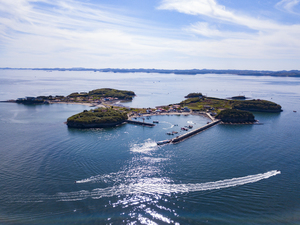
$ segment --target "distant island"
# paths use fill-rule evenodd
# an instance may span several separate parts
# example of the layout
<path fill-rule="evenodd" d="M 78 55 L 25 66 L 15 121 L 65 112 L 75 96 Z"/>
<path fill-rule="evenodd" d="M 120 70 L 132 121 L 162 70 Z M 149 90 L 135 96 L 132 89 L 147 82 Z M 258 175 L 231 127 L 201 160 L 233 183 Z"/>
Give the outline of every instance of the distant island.
<path fill-rule="evenodd" d="M 131 122 L 130 119 L 142 116 L 173 113 L 190 113 L 207 115 L 207 113 L 212 120 L 218 119 L 225 123 L 254 123 L 255 121 L 254 115 L 248 111 L 263 112 L 269 112 L 274 113 L 282 111 L 281 106 L 273 102 L 259 99 L 247 100 L 240 100 L 240 96 L 229 99 L 224 99 L 204 96 L 201 92 L 193 93 L 189 93 L 182 102 L 154 108 L 133 108 L 125 107 L 119 104 L 114 104 L 120 101 L 125 101 L 132 100 L 136 93 L 130 91 L 113 89 L 109 88 L 102 88 L 86 92 L 76 92 L 72 93 L 67 96 L 44 96 L 20 98 L 16 100 L 11 100 L 7 102 L 14 102 L 22 104 L 41 104 L 64 103 L 88 104 L 98 108 L 84 111 L 68 118 L 67 123 L 68 127 L 77 128 L 97 128 L 115 126 L 127 122 Z"/>
<path fill-rule="evenodd" d="M 0 68 L 2 70 L 41 70 L 50 72 L 55 71 L 85 71 L 102 72 L 125 73 L 151 73 L 174 74 L 186 75 L 209 74 L 232 74 L 236 75 L 257 76 L 264 76 L 287 77 L 300 77 L 300 70 L 292 70 L 288 71 L 284 70 L 280 71 L 255 70 L 236 70 L 230 69 L 226 70 L 204 69 L 192 69 L 188 70 L 168 69 L 132 69 L 110 68 L 105 68 L 101 69 L 93 68 L 11 68 L 7 67 L 5 68 Z"/>
<path fill-rule="evenodd" d="M 101 102 L 115 101 L 119 100 L 128 101 L 132 100 L 135 95 L 135 93 L 131 91 L 111 89 L 112 88 L 101 88 L 103 89 L 98 89 L 87 92 L 76 92 L 72 93 L 67 96 L 58 95 L 54 96 L 51 95 L 47 96 L 27 97 L 23 98 L 19 98 L 15 100 L 11 100 L 11 102 L 15 101 L 16 103 L 25 104 L 47 104 L 60 102 L 69 103 L 89 103 L 97 105 L 103 103 Z"/>

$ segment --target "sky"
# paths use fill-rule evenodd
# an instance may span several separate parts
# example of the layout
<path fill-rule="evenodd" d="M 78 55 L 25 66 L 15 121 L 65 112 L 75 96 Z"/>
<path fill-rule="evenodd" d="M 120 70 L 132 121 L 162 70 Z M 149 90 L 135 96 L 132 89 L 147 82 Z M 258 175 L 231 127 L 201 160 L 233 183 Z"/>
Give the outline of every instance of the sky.
<path fill-rule="evenodd" d="M 127 0 L 0 0 L 0 67 L 27 68 L 70 68 L 74 67 L 97 68 L 139 68 L 172 69 L 236 69 L 259 70 L 300 70 L 300 0 Z"/>

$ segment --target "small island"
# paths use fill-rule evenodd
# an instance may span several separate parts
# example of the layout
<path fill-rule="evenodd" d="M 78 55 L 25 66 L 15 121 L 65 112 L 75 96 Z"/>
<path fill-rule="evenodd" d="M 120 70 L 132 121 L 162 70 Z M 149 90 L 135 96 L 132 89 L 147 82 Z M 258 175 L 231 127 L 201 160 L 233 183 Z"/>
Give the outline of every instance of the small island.
<path fill-rule="evenodd" d="M 88 110 L 84 110 L 83 112 L 76 114 L 72 116 L 67 119 L 67 123 L 68 127 L 75 128 L 99 128 L 110 127 L 115 126 L 121 124 L 127 120 L 128 119 L 127 112 L 124 112 L 120 110 L 116 110 L 112 108 L 97 108 L 99 109 Z"/>
<path fill-rule="evenodd" d="M 104 88 L 100 89 L 96 89 L 88 92 L 76 92 L 72 93 L 67 96 L 59 95 L 53 96 L 51 95 L 47 96 L 27 97 L 23 98 L 19 98 L 16 100 L 11 100 L 8 102 L 14 102 L 22 104 L 33 105 L 40 104 L 63 103 L 85 103 L 94 105 L 98 105 L 104 102 L 123 101 L 131 101 L 135 95 L 135 93 L 131 91 L 113 89 L 109 88 Z"/>
<path fill-rule="evenodd" d="M 276 113 L 282 111 L 282 107 L 274 102 L 263 100 L 258 99 L 248 100 L 243 100 L 223 99 L 217 98 L 200 95 L 197 97 L 191 97 L 179 103 L 181 107 L 187 107 L 192 110 L 199 111 L 209 111 L 215 115 L 216 115 L 221 111 L 225 109 L 235 109 L 248 111 L 263 112 L 269 112 Z M 194 93 L 190 93 L 192 94 L 186 96 L 194 96 Z"/>
<path fill-rule="evenodd" d="M 227 109 L 222 111 L 215 117 L 225 123 L 253 123 L 257 121 L 254 119 L 254 115 L 251 113 L 250 112 L 233 109 Z"/>

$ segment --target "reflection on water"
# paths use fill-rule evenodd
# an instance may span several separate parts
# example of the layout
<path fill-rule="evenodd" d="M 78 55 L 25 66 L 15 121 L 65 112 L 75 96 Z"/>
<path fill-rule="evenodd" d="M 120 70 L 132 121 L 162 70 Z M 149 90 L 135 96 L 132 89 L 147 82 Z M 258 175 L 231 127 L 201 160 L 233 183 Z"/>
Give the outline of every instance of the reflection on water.
<path fill-rule="evenodd" d="M 299 115 L 292 110 L 300 111 L 299 97 L 300 93 L 299 85 L 289 85 L 297 79 L 267 77 L 257 78 L 226 75 L 203 75 L 199 76 L 140 74 L 106 74 L 96 73 L 93 82 L 89 73 L 63 73 L 53 72 L 50 79 L 37 78 L 35 82 L 25 77 L 26 82 L 12 82 L 0 83 L 3 100 L 16 97 L 56 94 L 69 94 L 75 91 L 88 91 L 96 88 L 107 87 L 132 90 L 138 94 L 129 106 L 147 107 L 178 102 L 189 92 L 202 92 L 210 96 L 223 97 L 244 94 L 249 97 L 273 100 L 283 106 L 283 112 L 279 114 L 254 113 L 263 125 L 259 126 L 227 125 L 218 125 L 177 145 L 157 146 L 155 142 L 174 137 L 166 134 L 173 131 L 183 134 L 180 128 L 192 124 L 194 129 L 207 123 L 209 119 L 199 116 L 152 116 L 151 120 L 159 120 L 159 124 L 152 128 L 131 125 L 129 124 L 107 129 L 92 129 L 86 130 L 68 129 L 64 123 L 69 116 L 90 108 L 84 106 L 55 104 L 48 106 L 29 107 L 22 105 L 4 103 L 0 105 L 0 181 L 0 224 L 39 224 L 160 224 L 296 224 L 299 220 L 299 161 Z M 285 80 L 287 83 L 276 82 Z M 137 78 L 140 83 L 136 86 Z"/>

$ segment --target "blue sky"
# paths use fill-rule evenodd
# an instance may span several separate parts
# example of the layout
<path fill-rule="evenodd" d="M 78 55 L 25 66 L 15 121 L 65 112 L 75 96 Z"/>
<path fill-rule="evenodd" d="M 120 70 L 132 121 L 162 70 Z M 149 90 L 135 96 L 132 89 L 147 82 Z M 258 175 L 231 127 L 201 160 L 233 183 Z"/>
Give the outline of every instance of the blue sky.
<path fill-rule="evenodd" d="M 75 67 L 98 68 L 146 68 L 179 69 L 232 69 L 285 70 L 300 69 L 300 0 L 148 0 L 4 0 L 0 0 L 0 67 Z"/>

